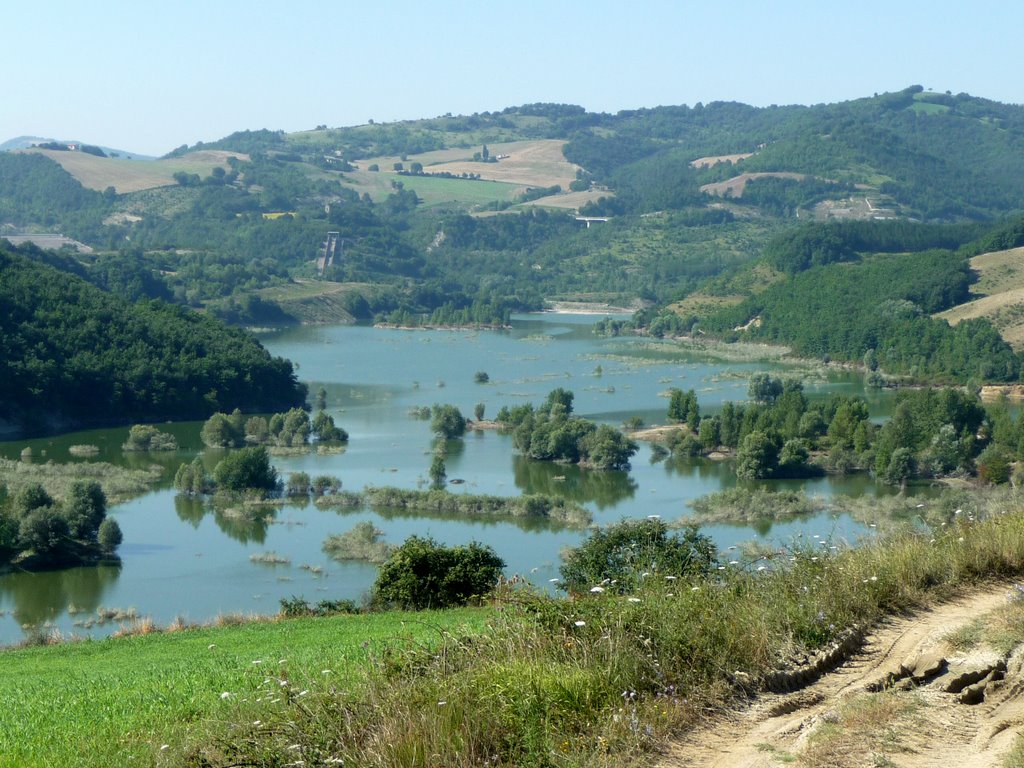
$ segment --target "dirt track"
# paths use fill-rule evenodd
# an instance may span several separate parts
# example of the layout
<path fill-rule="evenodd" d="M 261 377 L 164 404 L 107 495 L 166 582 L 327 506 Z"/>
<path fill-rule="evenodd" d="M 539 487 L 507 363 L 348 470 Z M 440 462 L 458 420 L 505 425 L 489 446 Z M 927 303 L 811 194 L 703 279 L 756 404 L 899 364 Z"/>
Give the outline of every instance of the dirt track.
<path fill-rule="evenodd" d="M 996 662 L 991 651 L 977 650 L 967 654 L 956 654 L 943 647 L 942 636 L 1006 604 L 1009 585 L 998 585 L 908 617 L 892 620 L 868 635 L 865 644 L 847 662 L 809 686 L 790 694 L 762 694 L 747 710 L 710 723 L 671 748 L 659 768 L 771 768 L 796 765 L 974 768 L 1000 767 L 1024 721 L 1024 676 L 1021 672 L 1021 647 L 1009 657 L 1005 680 L 988 683 L 981 704 L 962 704 L 962 694 L 943 692 L 956 671 Z M 888 712 L 892 716 L 879 718 L 874 733 L 843 721 L 843 705 L 855 701 Z M 913 686 L 904 673 L 913 660 L 938 654 L 949 662 L 945 672 L 924 676 Z M 832 731 L 832 753 L 813 742 L 823 727 Z"/>

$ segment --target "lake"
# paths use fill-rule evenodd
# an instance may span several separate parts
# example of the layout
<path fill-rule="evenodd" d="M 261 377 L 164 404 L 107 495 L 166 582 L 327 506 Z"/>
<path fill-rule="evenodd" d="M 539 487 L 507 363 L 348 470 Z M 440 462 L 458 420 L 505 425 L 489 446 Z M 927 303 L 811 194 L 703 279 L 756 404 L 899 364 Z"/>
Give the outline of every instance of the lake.
<path fill-rule="evenodd" d="M 575 392 L 575 413 L 613 426 L 638 415 L 648 424 L 665 423 L 669 388 L 696 389 L 703 413 L 713 413 L 727 400 L 745 400 L 749 376 L 759 370 L 802 376 L 810 398 L 837 392 L 866 394 L 876 417 L 888 413 L 890 401 L 886 393 L 866 393 L 856 373 L 791 363 L 715 360 L 669 342 L 631 337 L 601 338 L 590 332 L 596 316 L 547 314 L 516 316 L 510 331 L 397 330 L 354 326 L 298 327 L 261 337 L 272 353 L 290 358 L 314 394 L 321 385 L 327 390 L 328 411 L 351 436 L 342 453 L 273 457 L 273 464 L 284 477 L 295 471 L 338 476 L 349 491 L 372 485 L 424 488 L 436 442 L 427 421 L 409 417 L 410 408 L 451 402 L 471 417 L 476 403 L 484 403 L 486 419 L 502 406 L 541 401 L 556 386 Z M 363 509 L 340 513 L 305 504 L 287 504 L 264 523 L 247 523 L 197 500 L 179 497 L 170 486 L 175 469 L 201 451 L 198 422 L 161 426 L 177 435 L 181 449 L 173 454 L 124 454 L 120 449 L 128 428 L 97 430 L 46 438 L 0 443 L 0 455 L 15 459 L 30 445 L 37 460 L 74 461 L 68 446 L 85 443 L 100 446 L 99 460 L 130 466 L 161 463 L 166 478 L 146 495 L 110 509 L 124 532 L 120 567 L 81 568 L 49 573 L 15 573 L 0 577 L 0 644 L 16 642 L 34 627 L 54 628 L 65 635 L 102 635 L 116 630 L 121 622 L 96 623 L 98 608 L 131 610 L 162 625 L 177 619 L 206 622 L 222 614 L 276 614 L 281 598 L 361 599 L 376 578 L 374 565 L 334 562 L 321 549 L 324 539 L 370 519 L 390 543 L 400 544 L 409 534 L 428 535 L 448 545 L 478 541 L 492 546 L 506 562 L 508 575 L 517 573 L 544 587 L 557 576 L 561 549 L 577 544 L 585 533 L 531 523 L 481 522 L 410 515 L 382 515 Z M 736 483 L 728 464 L 705 460 L 652 462 L 649 446 L 642 444 L 628 472 L 598 472 L 526 460 L 514 452 L 510 436 L 486 430 L 447 444 L 447 478 L 461 480 L 451 492 L 508 495 L 540 492 L 568 497 L 589 507 L 597 524 L 656 514 L 669 521 L 689 512 L 687 501 Z M 870 532 L 846 517 L 822 515 L 808 520 L 750 526 L 709 525 L 704 529 L 722 549 L 753 539 L 785 542 L 802 535 L 853 541 Z M 891 493 L 862 476 L 784 483 L 817 495 Z M 272 550 L 290 563 L 271 566 L 250 560 L 249 556 Z M 488 384 L 474 383 L 477 371 L 488 373 Z M 218 456 L 208 451 L 203 458 L 211 468 Z"/>

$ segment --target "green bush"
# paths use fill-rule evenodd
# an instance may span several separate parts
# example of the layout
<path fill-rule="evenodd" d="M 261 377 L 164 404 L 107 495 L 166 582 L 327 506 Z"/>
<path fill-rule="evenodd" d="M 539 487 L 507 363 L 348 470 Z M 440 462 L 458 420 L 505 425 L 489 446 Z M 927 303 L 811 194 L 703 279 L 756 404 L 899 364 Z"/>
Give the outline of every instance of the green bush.
<path fill-rule="evenodd" d="M 434 539 L 412 536 L 396 549 L 381 568 L 373 589 L 373 602 L 378 605 L 391 605 L 407 609 L 436 609 L 464 605 L 474 598 L 482 597 L 491 592 L 497 582 L 505 563 L 490 547 L 473 542 L 467 545 L 448 547 L 438 544 Z"/>
<path fill-rule="evenodd" d="M 695 525 L 688 527 L 680 534 L 670 534 L 667 525 L 659 519 L 648 518 L 641 520 L 625 519 L 608 527 L 595 529 L 587 540 L 566 555 L 560 570 L 562 578 L 561 588 L 571 593 L 584 593 L 598 586 L 603 591 L 626 592 L 638 588 L 644 579 L 707 574 L 716 561 L 717 551 L 710 538 L 699 533 Z"/>
<path fill-rule="evenodd" d="M 276 470 L 270 465 L 269 455 L 263 446 L 254 446 L 240 449 L 227 455 L 214 467 L 213 476 L 218 490 L 241 492 L 249 490 L 270 491 L 277 487 L 278 477 Z"/>
<path fill-rule="evenodd" d="M 435 405 L 432 410 L 431 430 L 439 436 L 448 439 L 462 437 L 466 429 L 466 421 L 458 408 L 452 405 Z"/>

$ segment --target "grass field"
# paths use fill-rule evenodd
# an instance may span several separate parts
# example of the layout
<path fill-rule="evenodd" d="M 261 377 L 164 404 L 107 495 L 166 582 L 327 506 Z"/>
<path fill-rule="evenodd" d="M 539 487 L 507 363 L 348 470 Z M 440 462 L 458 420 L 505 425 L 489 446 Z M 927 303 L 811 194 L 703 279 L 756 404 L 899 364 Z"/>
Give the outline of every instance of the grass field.
<path fill-rule="evenodd" d="M 112 186 L 121 194 L 176 184 L 172 176 L 179 171 L 206 176 L 217 166 L 227 168 L 227 156 L 234 155 L 246 160 L 247 156 L 236 153 L 208 151 L 194 152 L 180 158 L 147 161 L 118 158 L 104 158 L 82 152 L 70 152 L 46 150 L 31 150 L 42 154 L 58 163 L 85 187 L 100 191 Z"/>
<path fill-rule="evenodd" d="M 1016 350 L 1024 349 L 1024 247 L 983 254 L 971 259 L 971 268 L 979 275 L 979 279 L 972 287 L 972 293 L 979 298 L 957 306 L 936 315 L 954 325 L 966 319 L 983 318 L 990 320 L 1007 342 Z"/>
<path fill-rule="evenodd" d="M 454 179 L 425 176 L 401 176 L 389 171 L 372 172 L 359 170 L 345 175 L 345 184 L 361 194 L 367 193 L 376 201 L 381 201 L 393 192 L 392 182 L 397 181 L 403 184 L 405 188 L 415 191 L 426 206 L 450 203 L 456 203 L 468 206 L 485 205 L 492 202 L 510 201 L 523 189 L 520 185 L 484 180 Z"/>
<path fill-rule="evenodd" d="M 446 612 L 376 614 L 249 623 L 225 628 L 207 628 L 13 650 L 0 652 L 0 765 L 4 768 L 42 768 L 168 765 L 178 763 L 186 741 L 200 740 L 203 729 L 222 720 L 234 720 L 252 704 L 254 695 L 269 677 L 282 695 L 297 695 L 309 685 L 329 683 L 337 688 L 355 687 L 373 657 L 389 645 L 428 644 L 439 640 L 442 632 L 464 626 L 469 631 L 479 630 L 491 615 L 487 609 L 469 609 Z"/>
<path fill-rule="evenodd" d="M 442 150 L 407 156 L 405 161 L 398 157 L 378 157 L 359 161 L 358 165 L 362 170 L 374 163 L 380 167 L 382 173 L 392 173 L 393 163 L 402 162 L 407 170 L 413 161 L 423 163 L 425 172 L 448 172 L 458 175 L 464 173 L 480 174 L 481 178 L 519 186 L 548 187 L 558 184 L 565 190 L 576 177 L 577 167 L 566 160 L 562 152 L 565 142 L 557 139 L 488 144 L 490 156 L 509 155 L 499 161 L 492 163 L 473 162 L 473 153 L 481 150 L 482 146 Z"/>

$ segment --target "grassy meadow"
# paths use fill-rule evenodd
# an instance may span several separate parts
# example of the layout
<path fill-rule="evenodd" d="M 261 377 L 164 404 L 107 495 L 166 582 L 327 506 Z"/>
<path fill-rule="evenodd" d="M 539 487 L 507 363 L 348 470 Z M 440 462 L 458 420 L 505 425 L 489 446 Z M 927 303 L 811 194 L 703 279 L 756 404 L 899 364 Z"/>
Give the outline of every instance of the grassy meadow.
<path fill-rule="evenodd" d="M 128 637 L 6 650 L 0 668 L 0 766 L 131 765 L 209 768 L 243 765 L 496 766 L 628 766 L 648 764 L 664 743 L 684 736 L 710 713 L 740 701 L 772 672 L 798 665 L 840 640 L 850 630 L 984 586 L 1004 586 L 1014 617 L 990 628 L 969 626 L 953 643 L 1019 643 L 1020 589 L 1013 585 L 1024 576 L 1024 492 L 1011 489 L 952 490 L 930 503 L 926 515 L 912 500 L 897 498 L 886 508 L 906 524 L 878 527 L 878 536 L 854 548 L 825 538 L 781 547 L 722 552 L 708 572 L 671 573 L 642 562 L 629 567 L 646 572 L 629 590 L 608 579 L 572 599 L 552 597 L 515 584 L 502 585 L 490 607 L 439 612 L 391 612 L 258 622 L 145 634 L 145 625 Z"/>
<path fill-rule="evenodd" d="M 246 159 L 240 153 L 207 151 L 191 153 L 182 157 L 165 160 L 129 160 L 125 158 L 99 157 L 88 153 L 46 150 L 32 150 L 46 156 L 59 164 L 85 187 L 100 191 L 112 186 L 121 194 L 177 184 L 172 176 L 178 172 L 208 176 L 214 167 L 227 168 L 227 157 L 233 154 Z"/>
<path fill-rule="evenodd" d="M 412 614 L 380 614 L 256 622 L 0 651 L 0 767 L 5 768 L 35 768 L 179 765 L 187 745 L 194 745 L 259 704 L 260 690 L 267 691 L 265 680 L 273 680 L 273 694 L 288 698 L 308 689 L 355 690 L 387 646 L 400 649 L 434 645 L 446 632 L 477 633 L 490 614 L 486 608 Z"/>

